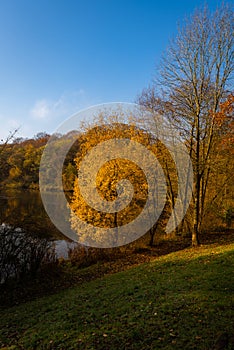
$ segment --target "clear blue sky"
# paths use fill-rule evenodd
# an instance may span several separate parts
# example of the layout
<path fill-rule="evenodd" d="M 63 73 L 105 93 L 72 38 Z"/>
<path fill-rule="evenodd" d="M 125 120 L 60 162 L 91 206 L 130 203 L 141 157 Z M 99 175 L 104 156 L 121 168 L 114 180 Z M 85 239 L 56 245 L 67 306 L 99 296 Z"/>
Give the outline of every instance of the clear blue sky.
<path fill-rule="evenodd" d="M 17 136 L 30 137 L 41 131 L 52 133 L 60 123 L 72 114 L 81 109 L 98 103 L 119 101 L 124 102 L 134 102 L 141 90 L 149 84 L 155 72 L 155 68 L 159 65 L 162 53 L 167 47 L 169 38 L 176 34 L 178 21 L 182 23 L 185 16 L 191 13 L 205 2 L 198 0 L 153 0 L 53 0 L 0 0 L 0 138 L 5 138 L 10 131 L 17 127 L 22 126 Z M 206 2 L 211 9 L 215 9 L 222 1 L 208 0 Z"/>

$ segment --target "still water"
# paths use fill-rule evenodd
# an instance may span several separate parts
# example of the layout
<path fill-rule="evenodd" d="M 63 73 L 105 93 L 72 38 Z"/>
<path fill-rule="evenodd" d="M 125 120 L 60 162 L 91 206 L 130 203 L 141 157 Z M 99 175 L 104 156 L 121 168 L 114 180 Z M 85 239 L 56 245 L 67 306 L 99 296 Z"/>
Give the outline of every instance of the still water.
<path fill-rule="evenodd" d="M 37 236 L 37 237 L 46 238 L 54 242 L 55 250 L 57 257 L 67 259 L 69 250 L 74 248 L 78 245 L 66 237 L 55 227 L 49 218 L 44 208 L 39 191 L 29 191 L 10 190 L 6 191 L 0 191 L 0 225 L 4 223 L 14 227 L 19 227 Z M 61 209 L 58 201 L 58 214 Z"/>
<path fill-rule="evenodd" d="M 26 190 L 24 191 L 14 190 L 6 191 L 0 191 L 0 224 L 5 223 L 15 227 L 19 227 L 26 230 L 26 231 L 36 235 L 39 237 L 44 237 L 48 238 L 52 240 L 60 240 L 65 238 L 59 230 L 53 225 L 46 212 L 43 205 L 39 191 L 32 191 Z"/>

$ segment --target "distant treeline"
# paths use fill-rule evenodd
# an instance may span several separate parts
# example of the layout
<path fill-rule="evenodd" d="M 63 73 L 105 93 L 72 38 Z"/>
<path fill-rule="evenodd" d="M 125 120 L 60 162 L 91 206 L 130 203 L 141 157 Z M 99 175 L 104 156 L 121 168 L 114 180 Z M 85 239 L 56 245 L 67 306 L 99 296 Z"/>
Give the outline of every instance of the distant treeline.
<path fill-rule="evenodd" d="M 0 189 L 28 189 L 39 190 L 39 173 L 41 157 L 46 144 L 51 136 L 48 133 L 41 132 L 31 139 L 17 138 L 10 143 L 6 144 L 0 144 Z M 72 149 L 66 158 L 64 165 L 64 190 L 72 190 L 75 172 L 74 157 L 71 156 Z M 55 142 L 63 142 L 61 134 L 54 136 Z"/>

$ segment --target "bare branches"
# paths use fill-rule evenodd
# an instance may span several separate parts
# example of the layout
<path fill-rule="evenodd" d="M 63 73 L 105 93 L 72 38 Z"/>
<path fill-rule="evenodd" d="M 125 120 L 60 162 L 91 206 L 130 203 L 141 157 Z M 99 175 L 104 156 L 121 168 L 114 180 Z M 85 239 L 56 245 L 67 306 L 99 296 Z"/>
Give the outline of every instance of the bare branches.
<path fill-rule="evenodd" d="M 19 128 L 15 129 L 14 131 L 10 132 L 5 141 L 1 140 L 1 142 L 3 142 L 1 147 L 0 150 L 0 155 L 3 152 L 10 141 L 14 140 L 15 135 L 16 135 L 19 130 Z"/>
<path fill-rule="evenodd" d="M 164 96 L 159 99 L 156 93 L 159 87 L 155 83 L 152 87 L 144 91 L 139 102 L 151 110 L 163 113 L 180 133 L 186 144 L 193 162 L 195 175 L 194 212 L 194 241 L 198 243 L 198 235 L 202 220 L 202 211 L 204 207 L 210 177 L 213 173 L 214 161 L 219 132 L 219 128 L 213 117 L 219 110 L 221 104 L 227 96 L 230 82 L 233 77 L 234 65 L 233 45 L 234 41 L 233 31 L 234 27 L 234 14 L 231 6 L 223 5 L 211 14 L 207 7 L 194 13 L 185 23 L 183 27 L 179 28 L 177 37 L 171 42 L 161 64 L 161 76 L 158 83 L 164 88 Z"/>

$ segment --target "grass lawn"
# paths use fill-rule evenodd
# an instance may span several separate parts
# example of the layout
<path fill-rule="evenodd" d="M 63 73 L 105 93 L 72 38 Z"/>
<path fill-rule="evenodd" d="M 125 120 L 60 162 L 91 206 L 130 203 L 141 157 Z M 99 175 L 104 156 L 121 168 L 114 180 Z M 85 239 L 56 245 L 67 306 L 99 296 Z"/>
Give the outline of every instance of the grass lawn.
<path fill-rule="evenodd" d="M 117 349 L 137 349 L 141 350 L 150 349 L 198 349 L 211 350 L 216 342 L 223 337 L 229 337 L 228 346 L 221 348 L 216 344 L 214 349 L 233 349 L 234 314 L 232 310 L 233 300 L 233 269 L 234 243 L 220 245 L 207 245 L 194 249 L 190 248 L 159 257 L 152 261 L 115 274 L 106 276 L 71 288 L 50 296 L 44 297 L 16 306 L 1 310 L 0 327 L 0 349 Z"/>

